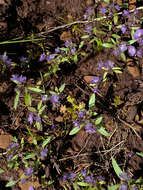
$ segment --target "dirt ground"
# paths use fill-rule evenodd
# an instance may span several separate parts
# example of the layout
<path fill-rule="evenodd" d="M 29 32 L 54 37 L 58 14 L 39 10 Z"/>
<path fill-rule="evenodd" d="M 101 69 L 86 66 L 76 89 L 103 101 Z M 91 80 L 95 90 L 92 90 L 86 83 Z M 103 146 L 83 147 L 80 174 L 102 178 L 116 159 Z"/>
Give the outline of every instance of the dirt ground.
<path fill-rule="evenodd" d="M 137 94 L 140 98 L 143 94 L 143 60 L 137 60 L 128 57 L 126 63 L 116 56 L 109 50 L 105 50 L 96 53 L 89 47 L 87 46 L 88 56 L 79 60 L 78 65 L 73 65 L 61 64 L 61 70 L 57 72 L 55 76 L 51 75 L 45 85 L 47 91 L 55 86 L 60 86 L 64 83 L 67 85 L 61 101 L 64 103 L 66 97 L 71 94 L 77 104 L 83 102 L 87 107 L 89 98 L 92 93 L 92 89 L 89 85 L 89 78 L 95 76 L 102 76 L 103 73 L 96 69 L 100 58 L 104 61 L 108 60 L 108 56 L 118 66 L 124 68 L 122 73 L 109 79 L 103 87 L 103 83 L 99 84 L 99 92 L 96 97 L 97 106 L 96 110 L 102 118 L 107 130 L 111 135 L 109 139 L 97 133 L 93 134 L 88 134 L 83 130 L 71 137 L 67 134 L 60 133 L 59 137 L 55 137 L 50 146 L 53 153 L 52 157 L 43 162 L 46 174 L 48 179 L 56 180 L 50 189 L 62 189 L 59 178 L 65 172 L 72 172 L 76 173 L 86 168 L 88 168 L 94 176 L 104 176 L 108 184 L 114 184 L 113 178 L 118 182 L 111 165 L 111 158 L 113 155 L 124 171 L 128 171 L 135 179 L 142 177 L 143 165 L 143 160 L 134 153 L 139 152 L 143 152 L 143 99 L 136 100 Z M 85 1 L 81 0 L 41 0 L 37 1 L 33 0 L 0 0 L 0 42 L 18 38 L 23 39 L 29 36 L 36 35 L 39 37 L 43 32 L 44 39 L 42 42 L 44 48 L 48 47 L 52 49 L 63 44 L 67 39 L 76 39 L 78 42 L 78 35 L 72 36 L 70 27 L 57 30 L 48 34 L 48 30 L 76 20 L 81 20 L 86 8 L 90 6 L 96 6 L 95 1 L 89 0 Z M 0 75 L 0 165 L 5 167 L 5 151 L 14 135 L 19 139 L 26 136 L 26 126 L 27 124 L 25 107 L 22 103 L 14 113 L 13 109 L 13 105 L 15 94 L 14 90 L 15 86 L 10 80 L 11 74 L 16 73 L 25 74 L 27 78 L 27 84 L 32 86 L 39 78 L 39 69 L 42 73 L 46 68 L 38 62 L 39 56 L 42 52 L 42 48 L 36 43 L 24 43 L 0 45 L 0 55 L 6 51 L 11 59 L 15 62 L 18 62 L 20 56 L 27 56 L 29 50 L 31 57 L 29 58 L 30 64 L 28 69 L 16 67 L 13 69 L 8 69 L 5 73 Z M 55 121 L 59 129 L 63 127 L 62 113 L 53 113 L 51 108 L 48 110 L 49 120 L 45 125 L 50 125 L 50 121 Z M 10 177 L 15 178 L 18 174 L 14 173 L 10 169 L 6 175 L 0 174 L 0 185 L 1 190 Z M 131 9 L 141 6 L 141 1 L 137 1 L 131 0 L 129 8 Z M 39 131 L 31 129 L 36 134 L 47 134 L 50 130 L 46 127 L 43 131 Z M 114 100 L 116 96 L 120 96 L 120 102 L 118 106 L 115 105 Z M 14 189 L 25 189 L 28 187 L 17 185 Z M 37 181 L 37 189 L 40 189 Z M 126 106 L 128 101 L 130 106 Z M 67 125 L 71 125 L 70 120 Z M 133 107 L 136 106 L 135 112 Z M 132 151 L 132 156 L 129 155 Z"/>

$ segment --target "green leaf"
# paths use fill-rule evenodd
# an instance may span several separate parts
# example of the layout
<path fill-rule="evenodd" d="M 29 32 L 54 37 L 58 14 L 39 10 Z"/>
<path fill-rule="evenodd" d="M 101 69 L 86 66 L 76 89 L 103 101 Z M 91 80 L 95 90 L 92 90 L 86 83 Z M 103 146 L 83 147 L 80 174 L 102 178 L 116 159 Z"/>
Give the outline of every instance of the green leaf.
<path fill-rule="evenodd" d="M 90 98 L 89 101 L 88 106 L 89 104 L 89 108 L 92 108 L 95 104 L 95 93 L 93 93 Z"/>
<path fill-rule="evenodd" d="M 137 155 L 143 157 L 143 153 L 141 152 L 136 152 Z"/>
<path fill-rule="evenodd" d="M 122 8 L 128 8 L 128 3 L 124 3 L 120 5 Z"/>
<path fill-rule="evenodd" d="M 0 174 L 6 172 L 2 169 L 0 169 Z"/>
<path fill-rule="evenodd" d="M 120 39 L 120 36 L 116 34 L 112 34 L 112 37 L 116 39 Z"/>
<path fill-rule="evenodd" d="M 89 38 L 89 35 L 85 35 L 80 38 L 85 39 Z"/>
<path fill-rule="evenodd" d="M 119 14 L 115 13 L 113 18 L 115 26 L 118 22 L 118 15 Z"/>
<path fill-rule="evenodd" d="M 79 132 L 77 131 L 80 131 L 81 127 L 80 128 L 78 126 L 74 127 L 70 132 L 69 135 L 73 135 Z"/>
<path fill-rule="evenodd" d="M 40 130 L 41 126 L 40 122 L 36 122 L 37 129 Z"/>
<path fill-rule="evenodd" d="M 95 121 L 95 125 L 99 125 L 101 123 L 102 119 L 102 117 L 100 117 Z"/>
<path fill-rule="evenodd" d="M 110 2 L 110 0 L 104 0 L 105 3 L 109 4 Z"/>
<path fill-rule="evenodd" d="M 43 149 L 50 141 L 51 139 L 51 136 L 49 136 L 43 141 L 42 146 Z"/>
<path fill-rule="evenodd" d="M 65 90 L 65 83 L 60 86 L 59 91 L 60 93 L 63 92 L 64 88 Z"/>
<path fill-rule="evenodd" d="M 39 111 L 38 114 L 41 115 L 44 110 L 45 110 L 46 106 L 45 104 Z"/>
<path fill-rule="evenodd" d="M 13 180 L 9 182 L 6 184 L 6 187 L 10 187 L 16 184 L 18 182 Z"/>
<path fill-rule="evenodd" d="M 124 173 L 123 172 L 119 166 L 118 165 L 115 159 L 112 157 L 112 165 L 114 169 L 115 172 L 120 179 L 121 179 L 120 174 Z"/>
<path fill-rule="evenodd" d="M 28 153 L 23 159 L 25 160 L 33 158 L 37 155 L 37 152 L 32 152 L 34 153 Z"/>
<path fill-rule="evenodd" d="M 74 62 L 76 65 L 78 61 L 78 57 L 76 53 L 74 56 Z"/>
<path fill-rule="evenodd" d="M 38 104 L 37 108 L 39 111 L 42 105 L 42 99 Z"/>
<path fill-rule="evenodd" d="M 37 112 L 37 110 L 33 107 L 28 107 L 28 110 L 31 112 Z"/>
<path fill-rule="evenodd" d="M 82 186 L 82 187 L 89 186 L 89 184 L 84 182 L 77 182 L 77 185 Z"/>
<path fill-rule="evenodd" d="M 102 125 L 101 125 L 97 127 L 98 132 L 103 135 L 107 137 L 110 136 L 110 132 L 109 134 Z"/>
<path fill-rule="evenodd" d="M 81 41 L 79 45 L 79 49 L 81 49 L 83 47 L 84 43 L 84 41 Z"/>
<path fill-rule="evenodd" d="M 136 42 L 136 40 L 129 40 L 128 43 L 130 45 Z"/>
<path fill-rule="evenodd" d="M 30 87 L 28 87 L 28 89 L 34 92 L 39 93 L 45 93 L 45 91 L 38 88 Z"/>
<path fill-rule="evenodd" d="M 16 111 L 18 104 L 20 95 L 20 91 L 18 89 L 16 92 L 16 96 L 14 102 L 14 108 Z"/>
<path fill-rule="evenodd" d="M 115 46 L 113 44 L 109 43 L 103 43 L 102 46 L 108 48 L 113 48 Z"/>
<path fill-rule="evenodd" d="M 25 103 L 27 106 L 31 106 L 31 97 L 29 93 L 28 95 L 27 89 L 26 87 L 25 90 Z"/>
<path fill-rule="evenodd" d="M 116 190 L 121 186 L 119 185 L 115 185 L 108 187 L 108 190 Z"/>

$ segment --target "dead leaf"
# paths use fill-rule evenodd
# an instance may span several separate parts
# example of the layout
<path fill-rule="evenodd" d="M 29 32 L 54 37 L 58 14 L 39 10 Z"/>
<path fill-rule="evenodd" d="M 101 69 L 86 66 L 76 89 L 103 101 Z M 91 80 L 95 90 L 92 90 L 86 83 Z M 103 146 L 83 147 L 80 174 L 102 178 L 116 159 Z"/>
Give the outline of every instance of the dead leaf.
<path fill-rule="evenodd" d="M 65 113 L 67 110 L 66 106 L 65 105 L 61 105 L 60 110 L 61 113 Z"/>
<path fill-rule="evenodd" d="M 13 136 L 9 135 L 0 135 L 0 148 L 3 149 L 7 149 L 13 138 Z"/>
<path fill-rule="evenodd" d="M 71 35 L 70 31 L 66 31 L 62 33 L 60 37 L 60 40 L 66 41 L 71 40 Z"/>
<path fill-rule="evenodd" d="M 61 122 L 63 121 L 63 117 L 59 116 L 55 118 L 55 121 L 60 122 Z"/>
<path fill-rule="evenodd" d="M 91 81 L 94 77 L 95 76 L 84 76 L 84 80 L 88 83 L 92 82 Z"/>
<path fill-rule="evenodd" d="M 131 74 L 133 78 L 136 78 L 140 76 L 139 68 L 136 66 L 127 66 L 127 71 Z"/>

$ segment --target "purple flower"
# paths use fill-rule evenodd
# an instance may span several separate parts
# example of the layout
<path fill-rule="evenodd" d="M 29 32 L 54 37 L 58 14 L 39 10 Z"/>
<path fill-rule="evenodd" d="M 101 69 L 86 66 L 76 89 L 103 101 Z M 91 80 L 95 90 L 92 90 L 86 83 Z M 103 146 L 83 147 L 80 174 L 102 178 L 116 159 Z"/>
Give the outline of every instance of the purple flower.
<path fill-rule="evenodd" d="M 103 66 L 103 62 L 104 61 L 100 60 L 98 68 L 101 69 Z"/>
<path fill-rule="evenodd" d="M 109 60 L 105 63 L 105 67 L 108 69 L 112 69 L 114 66 L 114 62 Z"/>
<path fill-rule="evenodd" d="M 126 43 L 124 43 L 120 45 L 119 50 L 121 53 L 125 52 L 127 49 Z"/>
<path fill-rule="evenodd" d="M 128 190 L 128 186 L 124 184 L 125 185 L 121 185 L 119 189 L 120 190 Z"/>
<path fill-rule="evenodd" d="M 21 56 L 20 58 L 20 62 L 27 62 L 27 57 Z"/>
<path fill-rule="evenodd" d="M 36 122 L 40 123 L 41 121 L 41 117 L 37 114 L 35 114 L 34 119 Z"/>
<path fill-rule="evenodd" d="M 33 122 L 33 113 L 30 113 L 28 117 L 28 121 L 30 124 L 31 126 Z"/>
<path fill-rule="evenodd" d="M 70 47 L 72 42 L 72 40 L 68 40 L 63 44 L 67 47 Z"/>
<path fill-rule="evenodd" d="M 42 149 L 41 153 L 40 153 L 42 158 L 48 157 L 47 156 L 47 154 L 48 150 L 46 149 Z"/>
<path fill-rule="evenodd" d="M 83 170 L 79 173 L 84 176 L 85 176 L 87 171 L 85 170 Z"/>
<path fill-rule="evenodd" d="M 98 181 L 105 181 L 105 178 L 101 176 L 99 176 L 97 177 Z"/>
<path fill-rule="evenodd" d="M 18 143 L 12 142 L 7 149 L 7 151 L 8 151 L 14 148 L 18 147 L 19 144 Z"/>
<path fill-rule="evenodd" d="M 137 56 L 140 57 L 142 57 L 143 55 L 143 50 L 141 49 L 140 48 L 137 52 Z"/>
<path fill-rule="evenodd" d="M 21 182 L 21 184 L 24 184 L 26 181 L 26 179 L 22 179 Z"/>
<path fill-rule="evenodd" d="M 46 54 L 44 53 L 42 54 L 41 54 L 40 58 L 40 62 L 41 62 L 46 59 Z"/>
<path fill-rule="evenodd" d="M 56 129 L 56 125 L 54 123 L 51 127 L 52 130 L 55 130 Z"/>
<path fill-rule="evenodd" d="M 95 84 L 99 82 L 99 77 L 97 76 L 95 76 L 91 81 L 92 84 Z"/>
<path fill-rule="evenodd" d="M 124 180 L 128 180 L 131 179 L 131 176 L 127 173 L 122 173 L 118 175 Z"/>
<path fill-rule="evenodd" d="M 76 177 L 77 174 L 73 173 L 66 173 L 63 177 L 62 181 L 63 180 L 64 181 L 68 179 L 72 179 Z"/>
<path fill-rule="evenodd" d="M 34 171 L 34 170 L 30 168 L 26 168 L 24 171 L 24 173 L 25 175 L 31 177 L 29 176 L 33 176 L 32 175 Z"/>
<path fill-rule="evenodd" d="M 98 90 L 98 88 L 94 88 L 93 92 L 96 94 Z"/>
<path fill-rule="evenodd" d="M 84 20 L 88 19 L 90 16 L 91 15 L 84 14 L 83 16 Z"/>
<path fill-rule="evenodd" d="M 90 176 L 86 176 L 83 181 L 86 183 L 91 184 L 95 183 L 94 182 L 94 177 Z"/>
<path fill-rule="evenodd" d="M 55 53 L 60 53 L 60 48 L 58 46 L 55 50 Z"/>
<path fill-rule="evenodd" d="M 84 111 L 80 111 L 78 114 L 78 116 L 82 118 L 83 117 L 84 117 L 86 113 L 85 109 Z"/>
<path fill-rule="evenodd" d="M 134 56 L 136 54 L 136 50 L 134 46 L 133 47 L 132 45 L 128 47 L 128 53 L 131 55 L 129 56 Z"/>
<path fill-rule="evenodd" d="M 86 31 L 90 33 L 93 27 L 92 25 L 87 27 L 86 26 L 85 31 Z"/>
<path fill-rule="evenodd" d="M 122 16 L 126 16 L 125 17 L 129 15 L 129 11 L 125 10 L 124 10 L 122 14 Z"/>
<path fill-rule="evenodd" d="M 22 84 L 24 80 L 25 82 L 26 78 L 26 77 L 21 75 L 20 77 L 18 74 L 15 74 L 14 76 L 13 74 L 11 79 L 14 83 L 15 82 L 19 84 Z"/>
<path fill-rule="evenodd" d="M 80 128 L 80 122 L 76 121 L 74 121 L 74 124 L 75 126 Z"/>
<path fill-rule="evenodd" d="M 47 56 L 47 61 L 52 61 L 55 57 L 57 55 L 53 54 L 51 54 Z"/>
<path fill-rule="evenodd" d="M 135 41 L 136 39 L 137 41 L 142 37 L 143 39 L 143 29 L 138 29 L 134 34 Z"/>
<path fill-rule="evenodd" d="M 8 68 L 11 64 L 11 58 L 10 60 L 6 54 L 5 54 L 1 56 L 1 60 L 3 61 L 3 65 L 4 63 Z"/>
<path fill-rule="evenodd" d="M 89 7 L 86 11 L 86 12 L 91 13 L 93 9 L 93 7 Z"/>
<path fill-rule="evenodd" d="M 46 101 L 47 99 L 47 95 L 42 95 L 42 101 Z"/>
<path fill-rule="evenodd" d="M 53 103 L 58 103 L 59 101 L 59 96 L 55 94 L 54 94 L 49 98 L 52 104 Z"/>
<path fill-rule="evenodd" d="M 138 187 L 134 186 L 133 186 L 131 190 L 138 190 Z"/>
<path fill-rule="evenodd" d="M 122 25 L 121 30 L 123 34 L 125 34 L 127 29 L 125 25 Z"/>
<path fill-rule="evenodd" d="M 105 12 L 106 14 L 106 9 L 104 8 L 100 8 L 100 10 L 104 16 Z"/>
<path fill-rule="evenodd" d="M 91 133 L 92 134 L 97 132 L 92 128 L 92 123 L 87 123 L 85 127 L 85 129 L 87 133 Z"/>
<path fill-rule="evenodd" d="M 134 154 L 133 150 L 132 152 L 131 150 L 128 154 L 128 156 L 129 158 L 133 156 Z"/>
<path fill-rule="evenodd" d="M 33 186 L 31 186 L 27 189 L 30 190 L 34 190 Z"/>
<path fill-rule="evenodd" d="M 115 9 L 118 11 L 121 9 L 119 5 L 115 5 Z"/>
<path fill-rule="evenodd" d="M 13 156 L 14 155 L 10 154 L 7 159 L 7 162 L 10 162 Z"/>
<path fill-rule="evenodd" d="M 74 55 L 76 51 L 76 48 L 74 46 L 71 50 L 71 54 Z"/>

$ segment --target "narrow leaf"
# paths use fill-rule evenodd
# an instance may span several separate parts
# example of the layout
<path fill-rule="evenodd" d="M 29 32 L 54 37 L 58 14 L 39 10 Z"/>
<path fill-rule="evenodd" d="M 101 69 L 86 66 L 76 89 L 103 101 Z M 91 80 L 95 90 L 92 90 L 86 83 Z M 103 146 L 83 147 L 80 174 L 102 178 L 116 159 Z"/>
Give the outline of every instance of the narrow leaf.
<path fill-rule="evenodd" d="M 78 133 L 78 130 L 79 132 L 81 128 L 80 128 L 78 126 L 74 127 L 70 132 L 69 135 L 74 135 L 74 134 Z"/>
<path fill-rule="evenodd" d="M 143 153 L 139 152 L 135 153 L 139 156 L 143 157 Z"/>
<path fill-rule="evenodd" d="M 41 93 L 45 93 L 45 91 L 38 88 L 30 87 L 28 87 L 28 89 L 34 92 Z"/>
<path fill-rule="evenodd" d="M 108 187 L 108 190 L 116 190 L 121 186 L 119 185 L 116 185 Z"/>
<path fill-rule="evenodd" d="M 50 142 L 51 138 L 50 136 L 48 137 L 44 140 L 42 144 L 42 148 L 43 148 Z"/>
<path fill-rule="evenodd" d="M 2 169 L 0 169 L 0 174 L 4 172 L 4 170 Z"/>
<path fill-rule="evenodd" d="M 89 108 L 92 108 L 95 104 L 95 93 L 93 93 L 90 98 L 89 101 Z"/>
<path fill-rule="evenodd" d="M 119 178 L 121 178 L 120 175 L 120 174 L 124 173 L 123 172 L 119 166 L 118 165 L 115 159 L 112 157 L 112 165 L 114 169 L 115 172 Z"/>
<path fill-rule="evenodd" d="M 109 134 L 105 129 L 105 128 L 100 125 L 101 126 L 97 128 L 98 132 L 103 135 L 107 137 L 110 136 L 110 132 Z"/>
<path fill-rule="evenodd" d="M 95 125 L 99 125 L 101 123 L 102 119 L 102 117 L 100 117 L 95 121 Z"/>
<path fill-rule="evenodd" d="M 10 187 L 16 184 L 18 182 L 13 180 L 9 182 L 6 184 L 6 187 Z"/>
<path fill-rule="evenodd" d="M 89 186 L 89 184 L 84 182 L 77 182 L 78 185 L 83 187 L 88 186 Z"/>
<path fill-rule="evenodd" d="M 103 43 L 102 46 L 108 48 L 113 48 L 115 46 L 113 44 L 109 43 Z"/>
<path fill-rule="evenodd" d="M 33 158 L 37 155 L 37 152 L 33 152 L 35 153 L 28 153 L 23 159 L 25 160 Z"/>
<path fill-rule="evenodd" d="M 16 111 L 18 104 L 20 95 L 20 91 L 18 89 L 16 92 L 16 96 L 14 102 L 14 108 Z"/>
<path fill-rule="evenodd" d="M 63 91 L 65 87 L 65 83 L 61 85 L 59 89 L 60 94 L 62 91 L 63 93 Z"/>
<path fill-rule="evenodd" d="M 85 39 L 89 38 L 89 35 L 85 35 L 80 38 Z"/>

